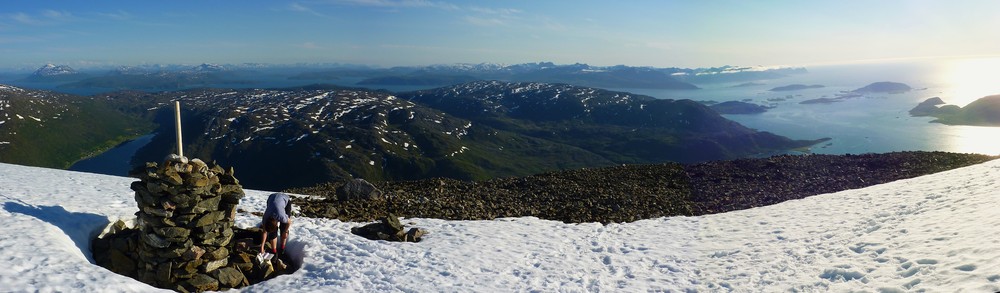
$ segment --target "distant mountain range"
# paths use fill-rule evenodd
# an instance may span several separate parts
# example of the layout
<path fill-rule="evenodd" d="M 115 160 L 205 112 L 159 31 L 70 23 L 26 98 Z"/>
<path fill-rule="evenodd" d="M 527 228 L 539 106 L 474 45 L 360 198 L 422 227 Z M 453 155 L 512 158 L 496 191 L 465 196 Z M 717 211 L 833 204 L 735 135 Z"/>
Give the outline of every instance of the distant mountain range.
<path fill-rule="evenodd" d="M 687 90 L 698 89 L 698 84 L 768 80 L 805 72 L 805 68 L 778 68 L 726 66 L 710 68 L 663 68 L 624 66 L 594 66 L 580 63 L 560 65 L 549 62 L 537 62 L 509 65 L 488 63 L 379 68 L 351 65 L 274 65 L 250 63 L 239 64 L 159 65 L 122 66 L 98 70 L 76 71 L 68 66 L 47 64 L 31 75 L 20 79 L 5 79 L 21 86 L 34 87 L 43 84 L 47 88 L 87 94 L 117 90 L 136 90 L 155 91 L 213 87 L 258 88 L 265 84 L 285 86 L 318 83 L 334 83 L 342 86 L 387 87 L 415 87 L 430 88 L 483 80 L 499 80 L 511 82 L 536 82 L 563 83 L 584 86 L 607 88 L 682 89 Z"/>
<path fill-rule="evenodd" d="M 775 68 L 727 66 L 712 68 L 700 68 L 696 69 L 619 66 L 593 66 L 586 64 L 559 65 L 549 62 L 540 62 L 509 65 L 503 65 L 486 63 L 476 64 L 437 65 L 420 67 L 396 67 L 388 69 L 373 69 L 359 70 L 355 68 L 308 72 L 291 77 L 295 79 L 314 79 L 333 80 L 354 76 L 367 77 L 358 84 L 375 85 L 447 85 L 476 80 L 499 80 L 515 82 L 534 82 L 565 83 L 575 85 L 608 88 L 692 89 L 699 89 L 694 83 L 709 83 L 747 81 L 772 79 L 806 72 L 804 68 Z"/>
<path fill-rule="evenodd" d="M 202 89 L 153 93 L 126 91 L 83 97 L 4 86 L 0 93 L 0 102 L 13 105 L 0 128 L 0 161 L 34 165 L 61 165 L 119 142 L 124 138 L 146 133 L 154 123 L 160 125 L 152 142 L 136 154 L 135 163 L 162 160 L 164 155 L 174 152 L 173 123 L 170 102 L 178 99 L 183 105 L 185 154 L 233 167 L 246 187 L 273 190 L 306 186 L 353 177 L 375 180 L 405 180 L 438 177 L 477 179 L 534 174 L 549 171 L 630 163 L 691 162 L 734 158 L 807 146 L 818 141 L 796 141 L 765 132 L 758 132 L 726 119 L 702 104 L 686 100 L 660 100 L 645 96 L 563 84 L 479 81 L 437 89 L 396 94 L 389 92 L 331 86 L 314 86 L 285 89 Z M 22 105 L 43 104 L 52 109 L 33 113 Z M 58 162 L 43 162 L 53 153 L 63 154 Z M 37 124 L 31 117 L 45 119 L 44 127 Z M 43 146 L 58 146 L 65 149 L 51 150 Z"/>

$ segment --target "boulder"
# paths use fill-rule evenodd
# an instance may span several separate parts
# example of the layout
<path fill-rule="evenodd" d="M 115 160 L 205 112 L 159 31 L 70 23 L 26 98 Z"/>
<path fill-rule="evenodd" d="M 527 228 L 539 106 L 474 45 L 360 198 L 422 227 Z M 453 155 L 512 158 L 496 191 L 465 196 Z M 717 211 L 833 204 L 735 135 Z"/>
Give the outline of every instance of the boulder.
<path fill-rule="evenodd" d="M 344 185 L 337 189 L 336 193 L 338 201 L 356 200 L 354 199 L 368 200 L 377 199 L 382 197 L 383 193 L 382 191 L 378 189 L 372 184 L 363 179 L 358 178 L 345 183 Z"/>

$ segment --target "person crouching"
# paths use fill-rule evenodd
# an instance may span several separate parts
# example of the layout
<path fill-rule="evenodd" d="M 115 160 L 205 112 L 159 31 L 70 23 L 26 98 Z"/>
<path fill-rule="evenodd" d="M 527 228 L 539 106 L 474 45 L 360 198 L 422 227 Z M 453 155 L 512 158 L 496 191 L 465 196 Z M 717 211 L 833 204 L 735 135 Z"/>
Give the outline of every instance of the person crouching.
<path fill-rule="evenodd" d="M 265 251 L 265 243 L 270 245 L 270 252 L 276 255 L 283 253 L 288 239 L 289 229 L 292 222 L 290 217 L 291 211 L 291 205 L 289 195 L 282 193 L 274 193 L 268 196 L 267 205 L 263 217 L 261 225 L 262 229 L 262 239 L 260 251 L 262 255 Z M 280 231 L 280 247 L 278 244 L 279 229 Z"/>

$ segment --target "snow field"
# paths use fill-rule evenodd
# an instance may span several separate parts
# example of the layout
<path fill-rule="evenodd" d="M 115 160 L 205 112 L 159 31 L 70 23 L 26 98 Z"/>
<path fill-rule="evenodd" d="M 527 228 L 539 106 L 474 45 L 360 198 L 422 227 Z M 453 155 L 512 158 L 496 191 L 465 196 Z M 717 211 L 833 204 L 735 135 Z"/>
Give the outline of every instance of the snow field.
<path fill-rule="evenodd" d="M 1000 212 L 996 208 L 1000 202 L 1000 160 L 983 164 L 872 187 L 810 197 L 761 208 L 697 217 L 656 218 L 629 223 L 604 225 L 593 223 L 569 224 L 532 218 L 509 218 L 486 221 L 452 221 L 433 219 L 403 219 L 402 223 L 431 231 L 421 243 L 395 243 L 367 240 L 350 234 L 349 229 L 364 223 L 346 223 L 335 220 L 295 217 L 288 252 L 304 261 L 301 270 L 242 290 L 250 292 L 297 291 L 348 292 L 499 292 L 607 291 L 630 292 L 656 291 L 739 292 L 784 291 L 849 291 L 860 290 L 886 292 L 927 291 L 993 292 L 1000 289 Z M 109 222 L 121 218 L 131 218 L 136 209 L 129 184 L 136 179 L 11 165 L 0 163 L 0 217 L 5 224 L 0 227 L 0 265 L 0 291 L 155 291 L 152 287 L 93 265 L 89 259 L 89 239 Z M 240 208 L 250 211 L 260 211 L 269 192 L 248 190 Z M 236 220 L 239 227 L 255 226 L 260 219 L 245 212 Z"/>

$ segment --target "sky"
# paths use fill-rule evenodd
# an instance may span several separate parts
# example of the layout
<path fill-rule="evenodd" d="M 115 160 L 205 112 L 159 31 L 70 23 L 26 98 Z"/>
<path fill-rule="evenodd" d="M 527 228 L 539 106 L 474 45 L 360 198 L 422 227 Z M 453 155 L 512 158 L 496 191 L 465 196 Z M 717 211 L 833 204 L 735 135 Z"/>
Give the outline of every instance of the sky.
<path fill-rule="evenodd" d="M 397 66 L 485 62 L 507 64 L 547 61 L 563 64 L 578 62 L 604 66 L 613 65 L 680 67 L 831 64 L 850 61 L 951 56 L 1000 56 L 1000 18 L 994 14 L 1000 10 L 999 1 L 932 1 L 928 0 L 848 1 L 548 1 L 521 0 L 499 1 L 415 0 L 219 1 L 7 1 L 0 10 L 0 68 L 36 68 L 49 62 L 81 67 L 115 65 L 229 63 L 334 63 Z"/>
<path fill-rule="evenodd" d="M 956 292 L 995 292 L 1000 290 L 1000 210 L 992 208 L 1000 204 L 1000 160 L 865 188 L 820 195 L 759 208 L 705 216 L 656 218 L 627 223 L 589 223 L 571 224 L 528 217 L 473 221 L 409 218 L 400 220 L 404 225 L 429 231 L 419 243 L 372 241 L 351 234 L 349 229 L 367 224 L 319 218 L 294 217 L 287 253 L 302 266 L 298 271 L 240 290 L 244 292 L 759 292 Z M 156 289 L 92 264 L 90 239 L 115 219 L 132 222 L 137 209 L 129 178 L 5 164 L 0 164 L 0 243 L 4 270 L 0 270 L 0 288 L 8 292 L 152 292 Z M 246 228 L 256 225 L 261 219 L 249 213 L 262 211 L 269 192 L 249 190 L 241 202 L 235 225 Z"/>

